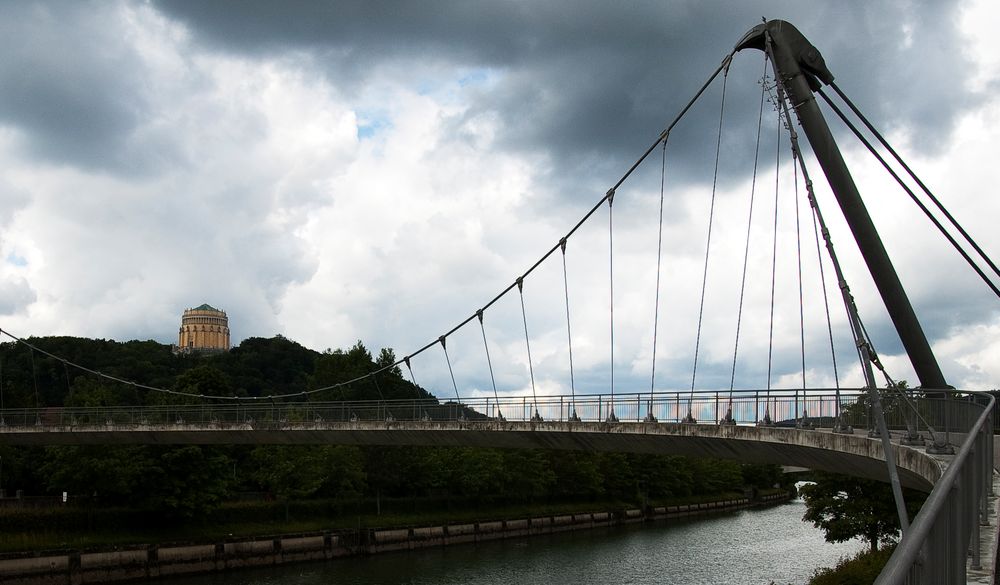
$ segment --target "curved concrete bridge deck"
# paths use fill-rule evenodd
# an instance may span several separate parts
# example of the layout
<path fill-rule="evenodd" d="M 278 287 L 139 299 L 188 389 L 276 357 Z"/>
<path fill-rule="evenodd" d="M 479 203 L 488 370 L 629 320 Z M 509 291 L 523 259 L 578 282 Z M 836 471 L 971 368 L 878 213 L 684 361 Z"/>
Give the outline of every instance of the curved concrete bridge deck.
<path fill-rule="evenodd" d="M 701 424 L 623 422 L 516 422 L 491 420 L 487 421 L 366 421 L 342 422 L 150 424 L 0 427 L 0 443 L 28 445 L 81 444 L 303 444 L 456 446 L 626 452 L 722 458 L 744 462 L 781 464 L 817 469 L 882 480 L 888 478 L 882 444 L 859 431 L 854 434 L 835 434 L 827 430 L 804 430 L 789 428 Z M 929 492 L 941 476 L 949 458 L 929 455 L 921 448 L 893 445 L 902 485 Z"/>

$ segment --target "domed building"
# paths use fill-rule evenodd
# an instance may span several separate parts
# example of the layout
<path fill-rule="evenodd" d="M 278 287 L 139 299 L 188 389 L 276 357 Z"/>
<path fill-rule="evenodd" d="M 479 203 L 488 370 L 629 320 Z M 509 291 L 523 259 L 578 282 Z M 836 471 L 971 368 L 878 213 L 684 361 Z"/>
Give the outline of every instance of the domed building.
<path fill-rule="evenodd" d="M 213 353 L 229 351 L 230 345 L 230 331 L 226 313 L 207 304 L 203 304 L 197 307 L 187 309 L 183 312 L 178 341 L 177 351 L 181 353 Z"/>

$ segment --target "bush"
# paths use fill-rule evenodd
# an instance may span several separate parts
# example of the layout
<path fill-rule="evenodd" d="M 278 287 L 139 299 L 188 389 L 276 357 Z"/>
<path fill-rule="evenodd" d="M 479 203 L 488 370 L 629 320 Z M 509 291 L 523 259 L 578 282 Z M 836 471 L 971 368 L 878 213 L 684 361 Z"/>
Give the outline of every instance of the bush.
<path fill-rule="evenodd" d="M 842 559 L 835 568 L 820 569 L 815 572 L 813 578 L 809 581 L 809 585 L 871 585 L 882 570 L 894 550 L 895 546 L 888 546 L 875 551 L 864 551 L 849 559 Z"/>

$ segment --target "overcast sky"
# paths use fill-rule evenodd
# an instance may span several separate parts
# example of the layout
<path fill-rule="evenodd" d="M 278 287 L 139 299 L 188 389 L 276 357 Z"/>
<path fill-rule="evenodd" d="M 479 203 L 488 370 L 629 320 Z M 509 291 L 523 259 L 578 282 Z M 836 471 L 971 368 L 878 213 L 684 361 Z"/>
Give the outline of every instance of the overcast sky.
<path fill-rule="evenodd" d="M 363 343 L 407 355 L 471 315 L 533 264 L 595 204 L 675 116 L 744 33 L 764 17 L 791 21 L 820 49 L 840 85 L 888 137 L 986 250 L 999 259 L 1000 44 L 994 35 L 1000 14 L 993 1 L 763 2 L 462 2 L 0 2 L 0 315 L 0 327 L 20 336 L 63 335 L 176 343 L 181 311 L 207 302 L 228 312 L 234 341 L 280 334 L 320 351 Z M 801 338 L 805 340 L 806 382 L 812 387 L 835 384 L 812 221 L 799 185 L 804 329 L 800 327 L 794 176 L 774 108 L 765 103 L 756 177 L 754 171 L 763 61 L 759 51 L 737 54 L 727 80 L 712 243 L 696 381 L 700 388 L 765 387 L 771 347 L 773 387 L 802 386 Z M 1000 303 L 837 124 L 831 122 L 950 384 L 968 389 L 1000 388 Z M 674 131 L 667 149 L 655 388 L 686 389 L 691 385 L 722 91 L 716 82 Z M 658 149 L 614 197 L 615 391 L 649 391 L 651 375 L 662 157 Z M 569 240 L 566 257 L 577 391 L 607 392 L 611 383 L 609 221 L 605 206 Z M 570 392 L 563 265 L 558 252 L 525 281 L 524 300 L 538 393 Z M 894 378 L 916 380 L 818 167 L 810 170 L 866 325 Z M 500 393 L 531 390 L 520 301 L 516 289 L 486 312 L 484 321 Z M 447 339 L 461 393 L 492 393 L 478 320 Z M 825 266 L 841 385 L 861 380 L 834 279 Z M 436 348 L 413 360 L 416 380 L 441 396 L 453 393 L 442 351 Z M 774 319 L 769 306 L 775 210 L 778 224 Z M 739 303 L 748 224 L 751 241 L 742 314 Z"/>

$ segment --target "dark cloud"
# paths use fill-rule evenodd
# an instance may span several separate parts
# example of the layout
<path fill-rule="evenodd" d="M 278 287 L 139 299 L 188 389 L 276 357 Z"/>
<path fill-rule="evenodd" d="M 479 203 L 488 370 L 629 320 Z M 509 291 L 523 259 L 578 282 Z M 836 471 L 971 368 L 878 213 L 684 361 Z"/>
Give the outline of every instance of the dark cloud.
<path fill-rule="evenodd" d="M 254 54 L 309 50 L 333 79 L 363 80 L 388 63 L 403 61 L 415 66 L 444 63 L 457 68 L 490 68 L 503 72 L 500 81 L 478 95 L 465 115 L 472 119 L 488 111 L 503 120 L 499 143 L 505 149 L 539 151 L 551 156 L 559 190 L 574 191 L 595 181 L 601 184 L 633 160 L 686 102 L 742 34 L 766 16 L 792 21 L 818 46 L 845 89 L 884 128 L 907 127 L 918 148 L 931 150 L 944 143 L 956 116 L 972 99 L 951 81 L 953 71 L 966 67 L 955 22 L 956 3 L 887 0 L 865 3 L 789 6 L 785 3 L 649 2 L 622 4 L 601 2 L 527 3 L 450 2 L 433 4 L 385 3 L 158 2 L 159 9 L 189 26 L 199 41 L 219 49 Z M 750 68 L 728 91 L 732 102 L 749 104 L 728 120 L 731 143 L 746 145 L 755 131 L 760 69 L 756 55 L 739 58 L 735 66 Z M 676 141 L 687 146 L 714 130 L 717 106 L 693 109 L 691 121 L 677 128 Z M 702 148 L 683 148 L 675 155 L 683 180 L 701 179 L 714 158 Z M 744 168 L 751 149 L 741 148 L 731 153 Z"/>
<path fill-rule="evenodd" d="M 496 114 L 502 122 L 497 144 L 504 148 L 542 152 L 551 157 L 560 192 L 603 183 L 631 161 L 681 107 L 740 36 L 764 16 L 793 21 L 820 48 L 844 88 L 885 128 L 907 128 L 917 148 L 932 151 L 945 142 L 956 115 L 976 98 L 954 83 L 954 72 L 968 68 L 956 26 L 956 3 L 885 0 L 872 3 L 790 7 L 778 2 L 743 3 L 691 2 L 614 4 L 605 2 L 533 3 L 446 2 L 429 5 L 400 2 L 155 2 L 154 6 L 192 31 L 195 43 L 232 53 L 265 56 L 302 52 L 344 93 L 360 92 L 369 78 L 394 65 L 415 73 L 441 67 L 499 70 L 499 82 L 477 95 L 465 115 Z M 1 10 L 0 31 L 5 57 L 0 64 L 0 121 L 20 129 L 32 153 L 54 162 L 133 173 L 173 160 L 169 144 L 134 135 L 150 109 L 142 58 L 120 29 L 120 4 L 88 3 L 6 3 Z M 757 87 L 749 82 L 731 86 L 730 99 L 751 105 L 730 119 L 732 142 L 744 145 L 753 131 Z M 714 127 L 715 107 L 693 109 L 691 121 L 677 128 L 676 141 L 689 146 Z M 677 165 L 686 180 L 701 178 L 712 159 L 702 148 L 679 148 Z M 756 58 L 746 58 L 744 81 L 760 76 Z M 733 157 L 747 158 L 749 149 L 734 149 Z"/>
<path fill-rule="evenodd" d="M 25 3 L 3 3 L 0 9 L 0 47 L 4 54 L 0 67 L 0 123 L 19 130 L 30 155 L 49 162 L 130 174 L 140 172 L 164 155 L 153 153 L 133 139 L 133 132 L 143 120 L 148 108 L 142 61 L 119 22 L 118 4 L 87 2 Z M 152 144 L 152 150 L 162 149 L 163 144 Z"/>

